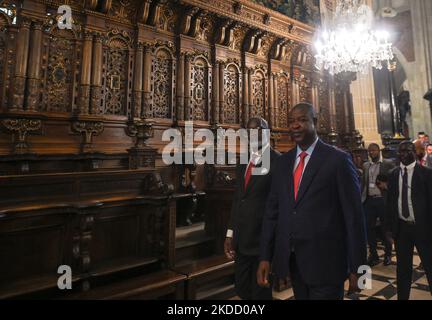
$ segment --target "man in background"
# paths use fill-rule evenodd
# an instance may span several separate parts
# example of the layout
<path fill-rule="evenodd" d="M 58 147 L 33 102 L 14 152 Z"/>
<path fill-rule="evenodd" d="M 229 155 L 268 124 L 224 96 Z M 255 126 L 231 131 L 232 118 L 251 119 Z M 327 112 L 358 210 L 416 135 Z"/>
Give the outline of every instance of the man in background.
<path fill-rule="evenodd" d="M 368 152 L 370 160 L 363 165 L 362 188 L 362 201 L 366 215 L 367 229 L 367 236 L 369 247 L 369 254 L 368 263 L 371 267 L 377 265 L 380 261 L 377 251 L 377 220 L 379 220 L 382 226 L 384 220 L 385 202 L 382 194 L 376 183 L 378 175 L 388 175 L 390 171 L 394 168 L 394 164 L 390 161 L 381 158 L 381 151 L 378 144 L 373 143 L 368 146 Z M 387 266 L 391 264 L 392 244 L 388 240 L 384 239 L 385 252 L 384 265 Z"/>
<path fill-rule="evenodd" d="M 230 259 L 235 259 L 235 288 L 238 296 L 244 300 L 272 300 L 272 287 L 265 288 L 258 286 L 257 281 L 256 274 L 259 262 L 259 243 L 261 232 L 262 223 L 267 197 L 270 190 L 272 171 L 275 162 L 280 154 L 270 147 L 270 137 L 262 130 L 269 129 L 267 121 L 261 118 L 253 118 L 249 120 L 247 127 L 250 130 L 257 129 L 260 138 L 257 146 L 258 152 L 250 154 L 250 160 L 249 164 L 241 164 L 237 166 L 236 171 L 237 182 L 225 244 L 225 254 Z M 266 174 L 258 175 L 253 175 L 252 170 L 261 166 L 263 170 L 267 169 L 262 166 L 262 156 L 264 152 L 270 152 L 270 166 L 269 170 Z"/>
<path fill-rule="evenodd" d="M 428 279 L 429 287 L 431 290 L 432 275 L 432 170 L 422 166 L 416 162 L 416 152 L 415 145 L 408 141 L 400 143 L 398 153 L 401 164 L 399 168 L 395 169 L 389 176 L 388 195 L 386 210 L 385 228 L 389 237 L 392 237 L 395 241 L 397 261 L 397 288 L 399 300 L 408 300 L 410 295 L 412 276 L 414 247 L 416 247 Z"/>
<path fill-rule="evenodd" d="M 424 161 L 424 165 L 427 167 L 432 169 L 432 144 L 428 144 L 426 147 L 426 153 Z"/>

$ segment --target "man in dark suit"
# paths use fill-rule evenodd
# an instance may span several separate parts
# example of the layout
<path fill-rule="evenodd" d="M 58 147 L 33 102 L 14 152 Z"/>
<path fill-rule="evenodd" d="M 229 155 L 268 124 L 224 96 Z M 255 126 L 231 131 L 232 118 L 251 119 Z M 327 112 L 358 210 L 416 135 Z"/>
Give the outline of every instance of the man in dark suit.
<path fill-rule="evenodd" d="M 259 262 L 259 243 L 263 218 L 267 197 L 270 189 L 271 181 L 271 172 L 277 158 L 280 154 L 275 151 L 270 147 L 268 131 L 264 133 L 263 129 L 269 129 L 266 121 L 261 118 L 251 118 L 248 123 L 247 129 L 257 129 L 259 134 L 258 144 L 253 147 L 257 150 L 250 155 L 248 164 L 241 164 L 237 166 L 236 171 L 237 182 L 225 244 L 225 253 L 228 258 L 235 259 L 235 285 L 236 291 L 239 297 L 244 300 L 272 300 L 272 292 L 271 288 L 263 288 L 257 285 L 256 274 Z M 263 164 L 262 155 L 266 152 L 270 152 L 270 167 L 266 168 Z M 260 175 L 253 175 L 254 168 L 262 171 Z"/>
<path fill-rule="evenodd" d="M 381 223 L 381 227 L 384 222 L 385 203 L 384 198 L 376 183 L 378 175 L 387 175 L 395 167 L 391 161 L 385 159 L 381 159 L 381 151 L 379 145 L 374 143 L 369 145 L 368 150 L 370 161 L 363 164 L 362 187 L 362 201 L 366 215 L 367 229 L 367 237 L 369 245 L 369 253 L 368 264 L 372 266 L 379 264 L 379 257 L 377 251 L 377 238 L 376 231 L 377 225 L 376 223 L 378 218 Z M 385 249 L 384 265 L 387 266 L 391 264 L 392 244 L 388 239 L 384 239 Z"/>
<path fill-rule="evenodd" d="M 416 163 L 416 152 L 415 145 L 408 141 L 400 143 L 399 150 L 400 167 L 395 169 L 390 175 L 388 188 L 386 217 L 385 224 L 388 236 L 392 236 L 395 242 L 397 261 L 397 288 L 399 300 L 408 300 L 410 294 L 413 264 L 413 257 L 414 245 L 417 249 L 421 260 L 428 280 L 429 286 L 431 289 L 432 273 L 432 171 L 428 168 L 423 167 Z"/>
<path fill-rule="evenodd" d="M 365 223 L 361 200 L 360 184 L 354 164 L 348 154 L 318 140 L 316 129 L 317 119 L 312 104 L 301 103 L 295 106 L 289 113 L 289 129 L 297 147 L 279 158 L 273 168 L 272 185 L 264 218 L 261 242 L 261 260 L 257 275 L 259 285 L 267 286 L 270 269 L 278 278 L 286 278 L 290 272 L 295 298 L 299 300 L 335 300 L 344 299 L 344 281 L 350 277 L 350 292 L 358 291 L 358 268 L 366 263 L 366 244 Z"/>

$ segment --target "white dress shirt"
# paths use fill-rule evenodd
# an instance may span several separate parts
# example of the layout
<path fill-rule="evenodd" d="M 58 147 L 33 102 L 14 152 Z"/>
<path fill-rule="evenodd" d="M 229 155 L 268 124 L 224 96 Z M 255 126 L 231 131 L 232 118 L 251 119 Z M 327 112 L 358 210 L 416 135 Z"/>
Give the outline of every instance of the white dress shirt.
<path fill-rule="evenodd" d="M 368 189 L 368 196 L 375 197 L 380 197 L 382 196 L 381 192 L 376 185 L 376 180 L 380 172 L 382 161 L 380 160 L 377 162 L 370 161 L 370 164 L 368 172 L 369 176 L 368 178 L 369 182 Z"/>
<path fill-rule="evenodd" d="M 415 219 L 413 207 L 411 195 L 412 187 L 412 179 L 416 163 L 417 162 L 415 162 L 405 167 L 402 163 L 400 166 L 401 168 L 401 172 L 399 176 L 399 195 L 398 202 L 399 218 L 404 221 L 411 222 L 415 222 Z M 407 168 L 408 180 L 408 200 L 409 214 L 409 218 L 405 218 L 402 214 L 402 193 L 403 177 L 405 168 Z"/>
<path fill-rule="evenodd" d="M 258 152 L 252 152 L 250 158 L 250 160 L 246 168 L 244 176 L 246 176 L 248 169 L 251 163 L 252 163 L 256 166 L 258 166 L 261 162 L 263 153 L 267 151 L 266 150 L 271 146 L 268 144 L 266 144 L 262 149 L 257 151 Z"/>

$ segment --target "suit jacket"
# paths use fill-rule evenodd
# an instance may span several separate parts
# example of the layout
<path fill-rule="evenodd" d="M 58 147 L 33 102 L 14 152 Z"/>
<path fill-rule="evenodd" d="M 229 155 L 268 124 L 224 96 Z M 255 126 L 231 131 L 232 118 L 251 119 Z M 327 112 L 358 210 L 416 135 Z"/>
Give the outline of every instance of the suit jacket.
<path fill-rule="evenodd" d="M 296 149 L 292 150 L 279 158 L 273 172 L 272 186 L 267 205 L 266 214 L 264 218 L 261 245 L 261 260 L 272 261 L 272 271 L 280 278 L 285 278 L 289 272 L 290 253 L 294 250 L 300 272 L 305 282 L 309 285 L 338 285 L 345 280 L 350 272 L 357 272 L 359 266 L 366 264 L 366 246 L 365 223 L 361 201 L 360 184 L 354 164 L 348 154 L 322 142 L 319 140 L 305 169 L 299 190 L 297 200 L 294 199 L 293 174 L 296 155 Z"/>
<path fill-rule="evenodd" d="M 416 164 L 413 174 L 411 185 L 411 197 L 416 224 L 417 235 L 426 240 L 432 241 L 432 169 L 427 168 Z M 399 226 L 399 210 L 398 206 L 399 192 L 399 177 L 401 173 L 400 166 L 391 172 L 389 179 L 387 200 L 386 203 L 386 210 L 385 227 L 386 231 L 392 232 L 394 240 L 398 238 Z"/>
<path fill-rule="evenodd" d="M 370 183 L 369 178 L 369 171 L 371 164 L 369 161 L 363 164 L 362 185 L 362 203 L 363 203 L 367 200 L 367 196 L 369 184 Z M 384 175 L 389 175 L 390 172 L 394 169 L 395 165 L 392 161 L 384 159 L 380 164 L 380 167 L 379 174 Z"/>
<path fill-rule="evenodd" d="M 270 148 L 270 169 L 268 175 L 252 175 L 246 189 L 244 188 L 247 165 L 237 165 L 236 172 L 236 188 L 231 211 L 231 214 L 228 227 L 233 230 L 233 242 L 235 250 L 244 255 L 255 256 L 259 256 L 259 243 L 263 218 L 265 211 L 266 201 L 270 190 L 272 173 L 276 159 L 281 155 L 276 151 Z"/>

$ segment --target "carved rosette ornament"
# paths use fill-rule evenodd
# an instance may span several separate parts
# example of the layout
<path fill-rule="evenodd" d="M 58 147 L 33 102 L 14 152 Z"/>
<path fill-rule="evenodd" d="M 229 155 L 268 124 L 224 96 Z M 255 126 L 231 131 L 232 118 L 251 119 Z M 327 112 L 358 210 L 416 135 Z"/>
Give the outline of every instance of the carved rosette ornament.
<path fill-rule="evenodd" d="M 12 133 L 13 151 L 14 154 L 24 154 L 29 152 L 29 146 L 27 142 L 27 135 L 31 132 L 41 131 L 42 126 L 42 121 L 34 119 L 3 119 L 1 122 L 4 127 L 10 132 Z"/>
<path fill-rule="evenodd" d="M 76 121 L 72 123 L 72 130 L 74 133 L 81 134 L 83 138 L 83 142 L 81 144 L 81 152 L 83 153 L 92 152 L 92 140 L 94 136 L 98 136 L 102 133 L 104 129 L 104 125 L 102 122 L 86 121 Z"/>

